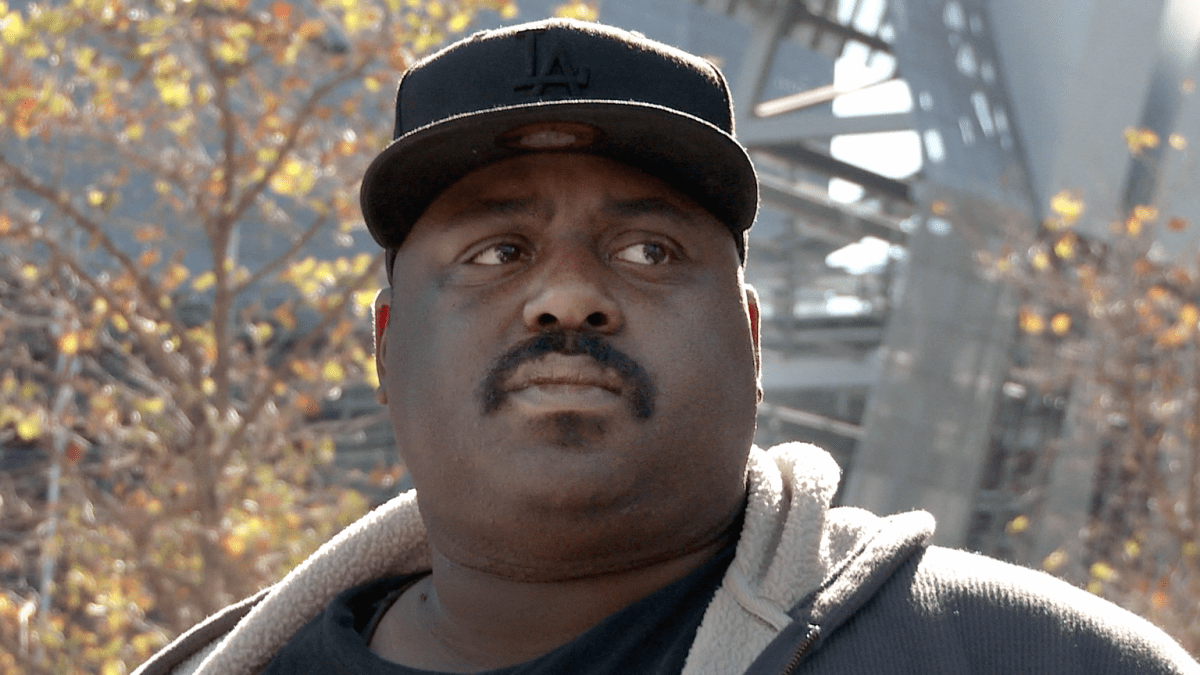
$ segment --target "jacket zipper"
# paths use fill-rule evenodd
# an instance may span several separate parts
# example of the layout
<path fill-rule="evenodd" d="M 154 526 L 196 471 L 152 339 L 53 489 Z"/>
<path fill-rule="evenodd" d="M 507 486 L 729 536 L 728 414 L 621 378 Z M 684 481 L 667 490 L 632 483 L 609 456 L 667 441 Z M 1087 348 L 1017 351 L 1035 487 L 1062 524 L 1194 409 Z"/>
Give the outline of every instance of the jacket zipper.
<path fill-rule="evenodd" d="M 794 653 L 783 671 L 780 675 L 792 675 L 794 670 L 799 664 L 805 655 L 813 646 L 820 636 L 820 627 L 816 625 L 810 625 L 808 632 L 804 640 Z"/>

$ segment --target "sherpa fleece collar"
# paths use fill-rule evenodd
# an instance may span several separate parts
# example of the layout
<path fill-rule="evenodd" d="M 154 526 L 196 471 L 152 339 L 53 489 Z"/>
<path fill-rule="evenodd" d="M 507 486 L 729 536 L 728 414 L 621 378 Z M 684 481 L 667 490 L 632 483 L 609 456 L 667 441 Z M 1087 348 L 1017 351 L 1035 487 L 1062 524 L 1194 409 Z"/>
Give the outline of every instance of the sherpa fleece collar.
<path fill-rule="evenodd" d="M 747 468 L 749 490 L 746 515 L 734 558 L 704 617 L 682 675 L 742 673 L 793 618 L 788 610 L 817 598 L 823 606 L 836 606 L 874 576 L 888 576 L 895 562 L 894 542 L 906 542 L 901 548 L 923 544 L 932 533 L 932 519 L 926 513 L 882 519 L 856 508 L 829 509 L 841 473 L 827 452 L 809 444 L 791 443 L 764 450 L 752 448 Z M 149 661 L 133 675 L 169 672 L 178 675 L 256 675 L 293 634 L 344 590 L 385 576 L 425 571 L 430 567 L 429 547 L 413 490 L 388 502 L 345 529 L 274 586 L 229 612 L 224 619 L 214 616 L 163 650 L 197 650 L 177 667 L 167 671 Z M 221 626 L 237 623 L 220 639 Z M 200 647 L 211 634 L 215 639 L 205 647 Z"/>

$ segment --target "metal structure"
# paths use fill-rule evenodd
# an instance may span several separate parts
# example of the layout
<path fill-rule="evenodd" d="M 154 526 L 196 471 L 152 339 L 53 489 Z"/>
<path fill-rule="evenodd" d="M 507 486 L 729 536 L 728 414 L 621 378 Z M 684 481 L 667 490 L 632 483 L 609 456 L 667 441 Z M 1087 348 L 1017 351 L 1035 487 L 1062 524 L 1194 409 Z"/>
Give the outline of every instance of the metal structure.
<path fill-rule="evenodd" d="M 891 4 L 817 0 L 702 0 L 702 7 L 734 17 L 752 27 L 752 39 L 731 77 L 738 114 L 738 136 L 751 150 L 762 173 L 764 213 L 752 235 L 748 277 L 763 297 L 764 382 L 768 395 L 761 409 L 760 441 L 813 440 L 831 450 L 848 473 L 840 500 L 884 513 L 920 506 L 936 513 L 942 543 L 963 544 L 973 521 L 994 521 L 991 512 L 1009 509 L 999 484 L 982 497 L 979 488 L 989 451 L 989 428 L 1010 345 L 1015 307 L 1007 291 L 978 275 L 972 253 L 999 240 L 1006 226 L 1027 226 L 1033 222 L 1032 203 L 982 5 L 954 0 L 892 0 Z M 848 117 L 836 116 L 828 103 L 843 93 L 829 68 L 827 81 L 804 91 L 768 98 L 763 91 L 789 42 L 833 63 L 839 59 L 885 60 L 892 78 L 904 78 L 916 103 L 906 112 Z M 833 136 L 911 131 L 921 138 L 925 168 L 906 181 L 885 177 L 830 155 Z M 827 255 L 868 235 L 908 249 L 902 264 L 886 264 L 873 274 L 853 274 L 827 266 Z M 864 197 L 848 205 L 829 198 L 830 178 L 861 185 Z M 832 308 L 829 298 L 854 299 L 860 310 L 848 316 Z"/>

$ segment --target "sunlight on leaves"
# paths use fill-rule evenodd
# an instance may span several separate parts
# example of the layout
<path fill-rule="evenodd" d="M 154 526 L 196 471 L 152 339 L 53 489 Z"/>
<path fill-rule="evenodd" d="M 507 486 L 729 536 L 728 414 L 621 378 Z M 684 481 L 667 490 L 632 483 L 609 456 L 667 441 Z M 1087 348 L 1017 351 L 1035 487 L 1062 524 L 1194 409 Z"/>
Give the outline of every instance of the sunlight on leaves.
<path fill-rule="evenodd" d="M 597 21 L 599 17 L 599 12 L 597 6 L 592 3 L 581 1 L 570 1 L 554 7 L 554 16 L 558 17 L 575 19 L 585 21 Z"/>
<path fill-rule="evenodd" d="M 1041 334 L 1045 329 L 1045 320 L 1040 314 L 1027 308 L 1023 308 L 1020 312 L 1019 317 L 1019 323 L 1021 330 L 1027 333 L 1035 335 Z"/>
<path fill-rule="evenodd" d="M 1055 194 L 1052 198 L 1050 202 L 1051 211 L 1058 216 L 1058 222 L 1063 226 L 1069 226 L 1073 224 L 1077 221 L 1084 211 L 1085 206 L 1083 200 L 1074 195 L 1070 191 L 1063 190 Z"/>
<path fill-rule="evenodd" d="M 1064 336 L 1070 332 L 1072 321 L 1070 315 L 1061 312 L 1054 315 L 1050 322 L 1050 328 L 1052 333 L 1058 336 Z"/>
<path fill-rule="evenodd" d="M 1131 154 L 1136 155 L 1140 155 L 1146 148 L 1156 148 L 1159 144 L 1159 136 L 1153 131 L 1148 129 L 1136 128 L 1131 127 L 1125 130 L 1124 135 L 1126 144 Z"/>

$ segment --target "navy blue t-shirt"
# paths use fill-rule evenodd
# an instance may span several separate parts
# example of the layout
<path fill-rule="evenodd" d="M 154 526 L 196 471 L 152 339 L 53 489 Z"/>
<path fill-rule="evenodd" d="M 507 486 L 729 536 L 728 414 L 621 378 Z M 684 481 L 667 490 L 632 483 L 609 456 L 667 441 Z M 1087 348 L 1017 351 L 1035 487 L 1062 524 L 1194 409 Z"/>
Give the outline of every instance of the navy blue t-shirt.
<path fill-rule="evenodd" d="M 704 613 L 734 555 L 735 544 L 730 544 L 705 564 L 679 580 L 609 616 L 572 641 L 540 657 L 518 665 L 487 671 L 486 675 L 592 675 L 633 674 L 676 675 L 680 673 Z M 420 574 L 381 579 L 345 591 L 330 603 L 324 612 L 310 621 L 280 650 L 266 668 L 265 675 L 311 675 L 335 673 L 370 675 L 436 675 L 433 671 L 411 668 L 382 659 L 368 648 L 368 638 L 375 620 Z"/>

